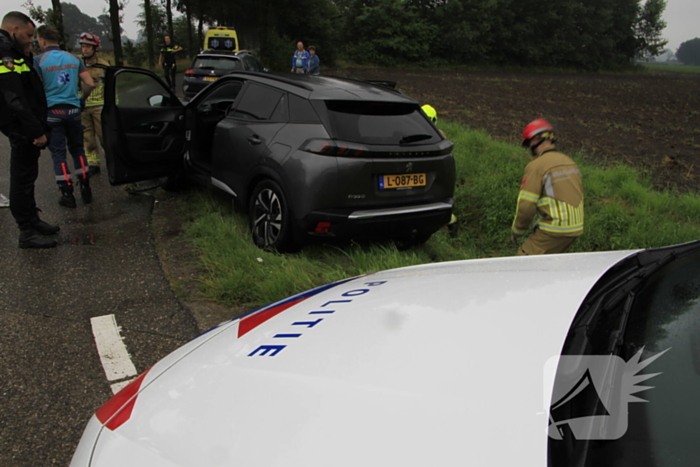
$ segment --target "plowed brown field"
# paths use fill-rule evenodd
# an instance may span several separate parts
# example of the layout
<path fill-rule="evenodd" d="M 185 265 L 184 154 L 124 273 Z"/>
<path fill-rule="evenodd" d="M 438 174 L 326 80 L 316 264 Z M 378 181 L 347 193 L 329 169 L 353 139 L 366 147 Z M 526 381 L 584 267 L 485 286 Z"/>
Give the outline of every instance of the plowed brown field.
<path fill-rule="evenodd" d="M 534 118 L 544 117 L 554 125 L 559 139 L 559 148 L 568 153 L 582 152 L 586 158 L 604 163 L 624 162 L 640 169 L 650 177 L 657 189 L 675 188 L 681 191 L 700 191 L 700 74 L 676 72 L 652 72 L 648 74 L 560 74 L 434 70 L 401 70 L 374 68 L 349 68 L 333 72 L 354 78 L 397 81 L 397 89 L 423 103 L 428 103 L 438 110 L 438 117 L 462 122 L 472 128 L 485 130 L 495 138 L 518 143 L 523 126 Z"/>

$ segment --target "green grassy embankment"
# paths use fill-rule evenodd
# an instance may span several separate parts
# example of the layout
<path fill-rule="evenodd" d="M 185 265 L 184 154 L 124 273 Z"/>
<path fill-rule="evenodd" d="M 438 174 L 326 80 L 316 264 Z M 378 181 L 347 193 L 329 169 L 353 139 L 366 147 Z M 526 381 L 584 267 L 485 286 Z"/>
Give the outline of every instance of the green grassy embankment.
<path fill-rule="evenodd" d="M 515 251 L 509 233 L 523 169 L 530 159 L 529 153 L 519 147 L 493 140 L 484 132 L 471 130 L 459 124 L 441 121 L 440 126 L 455 144 L 454 154 L 457 166 L 456 210 L 460 223 L 459 236 L 451 238 L 445 228 L 438 232 L 424 245 L 401 252 L 391 243 L 351 244 L 346 246 L 312 245 L 297 254 L 280 255 L 258 249 L 251 243 L 247 217 L 231 207 L 231 202 L 204 189 L 193 189 L 182 195 L 180 207 L 186 218 L 185 235 L 196 248 L 205 273 L 201 276 L 201 290 L 207 297 L 219 303 L 253 308 L 319 285 L 351 276 L 385 269 L 431 262 L 512 255 Z M 598 251 L 658 247 L 700 239 L 700 196 L 654 191 L 650 183 L 632 168 L 623 165 L 604 168 L 592 165 L 579 155 L 572 154 L 583 172 L 586 201 L 586 232 L 574 245 L 572 251 Z"/>

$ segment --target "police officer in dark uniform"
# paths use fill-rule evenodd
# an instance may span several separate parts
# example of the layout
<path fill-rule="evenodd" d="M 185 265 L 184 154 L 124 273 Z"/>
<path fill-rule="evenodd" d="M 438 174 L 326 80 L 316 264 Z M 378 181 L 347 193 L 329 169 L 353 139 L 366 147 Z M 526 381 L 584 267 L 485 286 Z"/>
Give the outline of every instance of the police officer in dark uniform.
<path fill-rule="evenodd" d="M 175 91 L 176 83 L 176 72 L 177 70 L 175 53 L 183 50 L 181 47 L 171 42 L 171 37 L 166 35 L 164 37 L 164 41 L 160 51 L 159 62 L 158 64 L 163 66 L 164 74 L 166 82 L 171 89 L 171 90 Z"/>
<path fill-rule="evenodd" d="M 0 129 L 9 139 L 11 147 L 10 174 L 10 188 L 11 212 L 20 229 L 19 248 L 51 248 L 56 246 L 56 241 L 43 236 L 56 234 L 60 229 L 39 219 L 34 194 L 34 187 L 38 174 L 38 161 L 41 149 L 47 146 L 46 100 L 42 84 L 34 69 L 30 54 L 35 25 L 28 16 L 20 12 L 13 11 L 5 15 L 0 26 Z"/>

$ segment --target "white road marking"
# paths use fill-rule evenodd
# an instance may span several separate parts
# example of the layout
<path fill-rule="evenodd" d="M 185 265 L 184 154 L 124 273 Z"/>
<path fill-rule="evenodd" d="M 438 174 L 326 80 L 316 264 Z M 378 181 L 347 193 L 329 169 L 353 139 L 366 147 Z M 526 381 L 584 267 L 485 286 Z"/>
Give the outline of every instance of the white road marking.
<path fill-rule="evenodd" d="M 118 382 L 111 385 L 111 389 L 114 395 L 115 394 L 116 394 L 122 389 L 126 386 L 133 381 L 134 378 L 131 378 L 124 381 Z"/>
<path fill-rule="evenodd" d="M 115 316 L 112 314 L 103 316 L 91 318 L 92 329 L 100 359 L 108 381 L 117 381 L 132 377 L 137 375 L 137 371 L 131 360 L 125 345 L 120 334 L 120 330 L 116 322 Z"/>

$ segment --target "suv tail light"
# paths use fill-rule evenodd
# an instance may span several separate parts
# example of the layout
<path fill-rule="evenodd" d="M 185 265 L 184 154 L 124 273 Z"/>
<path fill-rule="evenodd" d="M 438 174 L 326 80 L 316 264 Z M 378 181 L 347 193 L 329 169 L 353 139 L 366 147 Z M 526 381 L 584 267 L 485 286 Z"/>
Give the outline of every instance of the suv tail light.
<path fill-rule="evenodd" d="M 190 69 L 186 69 L 184 73 L 187 76 L 192 76 L 194 75 L 194 71 L 191 67 Z"/>
<path fill-rule="evenodd" d="M 300 148 L 301 150 L 321 155 L 344 157 L 352 157 L 369 156 L 369 149 L 361 144 L 325 139 L 309 139 Z"/>

